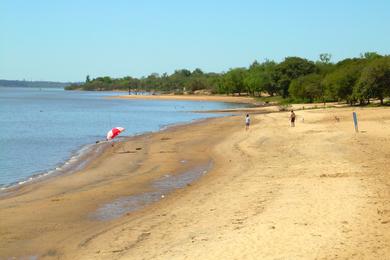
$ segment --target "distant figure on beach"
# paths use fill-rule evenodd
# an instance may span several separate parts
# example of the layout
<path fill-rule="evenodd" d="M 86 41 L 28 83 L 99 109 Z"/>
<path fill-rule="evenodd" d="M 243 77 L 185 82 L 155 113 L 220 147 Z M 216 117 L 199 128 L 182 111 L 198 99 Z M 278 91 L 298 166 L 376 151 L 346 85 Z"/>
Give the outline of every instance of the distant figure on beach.
<path fill-rule="evenodd" d="M 250 125 L 250 119 L 249 114 L 246 114 L 245 122 L 246 128 L 246 130 L 248 130 Z"/>
<path fill-rule="evenodd" d="M 291 127 L 295 127 L 295 120 L 296 116 L 293 110 L 291 110 L 290 119 L 291 123 Z"/>

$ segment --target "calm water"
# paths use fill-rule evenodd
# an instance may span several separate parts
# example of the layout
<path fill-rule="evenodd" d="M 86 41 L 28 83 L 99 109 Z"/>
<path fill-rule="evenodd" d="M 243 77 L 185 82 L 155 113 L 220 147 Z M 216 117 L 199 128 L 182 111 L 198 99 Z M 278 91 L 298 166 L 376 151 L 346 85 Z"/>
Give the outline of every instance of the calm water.
<path fill-rule="evenodd" d="M 121 126 L 127 128 L 122 136 L 129 136 L 151 131 L 156 131 L 168 125 L 188 122 L 198 119 L 216 116 L 212 114 L 192 113 L 193 110 L 204 110 L 230 108 L 238 105 L 213 102 L 178 101 L 122 100 L 103 98 L 109 95 L 118 95 L 118 93 L 106 92 L 89 92 L 67 91 L 59 89 L 11 88 L 0 87 L 0 188 L 25 180 L 30 176 L 48 172 L 67 161 L 73 155 L 88 145 L 94 144 L 96 140 L 103 140 L 108 130 L 116 126 Z"/>

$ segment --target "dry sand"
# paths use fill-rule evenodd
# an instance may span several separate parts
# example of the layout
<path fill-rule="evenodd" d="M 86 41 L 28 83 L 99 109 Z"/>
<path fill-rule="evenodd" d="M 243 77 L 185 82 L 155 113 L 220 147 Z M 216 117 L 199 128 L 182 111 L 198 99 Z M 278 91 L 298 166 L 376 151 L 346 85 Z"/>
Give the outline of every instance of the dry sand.
<path fill-rule="evenodd" d="M 83 171 L 73 174 L 53 178 L 23 187 L 11 196 L 0 198 L 0 258 L 38 256 L 42 258 L 66 259 L 390 259 L 390 173 L 388 169 L 390 158 L 390 110 L 383 108 L 356 109 L 360 124 L 360 132 L 355 134 L 352 122 L 352 108 L 298 111 L 296 128 L 288 125 L 289 112 L 252 115 L 252 124 L 249 131 L 244 131 L 244 116 L 230 116 L 173 128 L 154 134 L 136 137 L 124 144 L 109 149 Z M 164 198 L 141 209 L 112 220 L 96 220 L 93 216 L 100 207 L 121 197 L 138 194 L 150 190 L 150 182 L 168 174 L 178 174 L 208 163 L 211 159 L 213 163 L 211 171 L 192 184 L 168 194 Z"/>

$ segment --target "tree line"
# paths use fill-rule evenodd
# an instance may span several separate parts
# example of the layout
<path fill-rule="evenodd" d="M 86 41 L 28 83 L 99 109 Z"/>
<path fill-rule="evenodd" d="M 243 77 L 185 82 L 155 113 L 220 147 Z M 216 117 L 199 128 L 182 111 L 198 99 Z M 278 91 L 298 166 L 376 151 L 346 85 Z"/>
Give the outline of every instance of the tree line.
<path fill-rule="evenodd" d="M 298 57 L 287 57 L 280 63 L 268 60 L 261 63 L 255 61 L 246 68 L 233 68 L 226 72 L 220 73 L 207 73 L 198 68 L 192 71 L 185 69 L 176 70 L 170 75 L 153 73 L 146 77 L 134 78 L 129 76 L 121 78 L 99 77 L 91 80 L 88 75 L 84 83 L 66 87 L 67 90 L 79 89 L 86 90 L 122 90 L 140 92 L 152 92 L 182 94 L 187 93 L 196 93 L 200 91 L 205 93 L 235 95 L 249 95 L 254 97 L 279 95 L 293 102 L 312 102 L 345 101 L 351 104 L 367 104 L 373 99 L 379 99 L 382 105 L 385 98 L 390 96 L 390 55 L 385 56 L 372 52 L 367 52 L 356 58 L 348 58 L 333 64 L 331 60 L 331 55 L 326 53 L 319 55 L 317 62 Z"/>
<path fill-rule="evenodd" d="M 4 80 L 0 79 L 0 86 L 5 87 L 21 87 L 40 88 L 63 88 L 67 86 L 72 83 L 55 82 L 47 81 L 37 81 L 17 80 Z"/>

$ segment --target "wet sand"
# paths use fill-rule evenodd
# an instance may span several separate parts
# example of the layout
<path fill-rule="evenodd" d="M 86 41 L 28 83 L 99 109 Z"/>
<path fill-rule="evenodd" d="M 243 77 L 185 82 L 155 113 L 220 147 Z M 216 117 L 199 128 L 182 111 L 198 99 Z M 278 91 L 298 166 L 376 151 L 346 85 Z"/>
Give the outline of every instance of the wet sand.
<path fill-rule="evenodd" d="M 356 108 L 360 124 L 360 133 L 354 133 L 351 108 L 332 109 L 297 111 L 296 128 L 289 127 L 289 112 L 283 112 L 252 115 L 252 124 L 249 131 L 245 131 L 243 115 L 212 119 L 188 125 L 174 127 L 158 133 L 139 136 L 107 150 L 82 171 L 25 186 L 10 197 L 0 198 L 0 258 L 34 256 L 45 259 L 282 259 L 386 259 L 390 256 L 390 174 L 388 167 L 390 160 L 390 108 Z M 151 204 L 142 204 L 146 196 L 150 197 Z M 173 182 L 179 186 L 166 188 Z"/>

